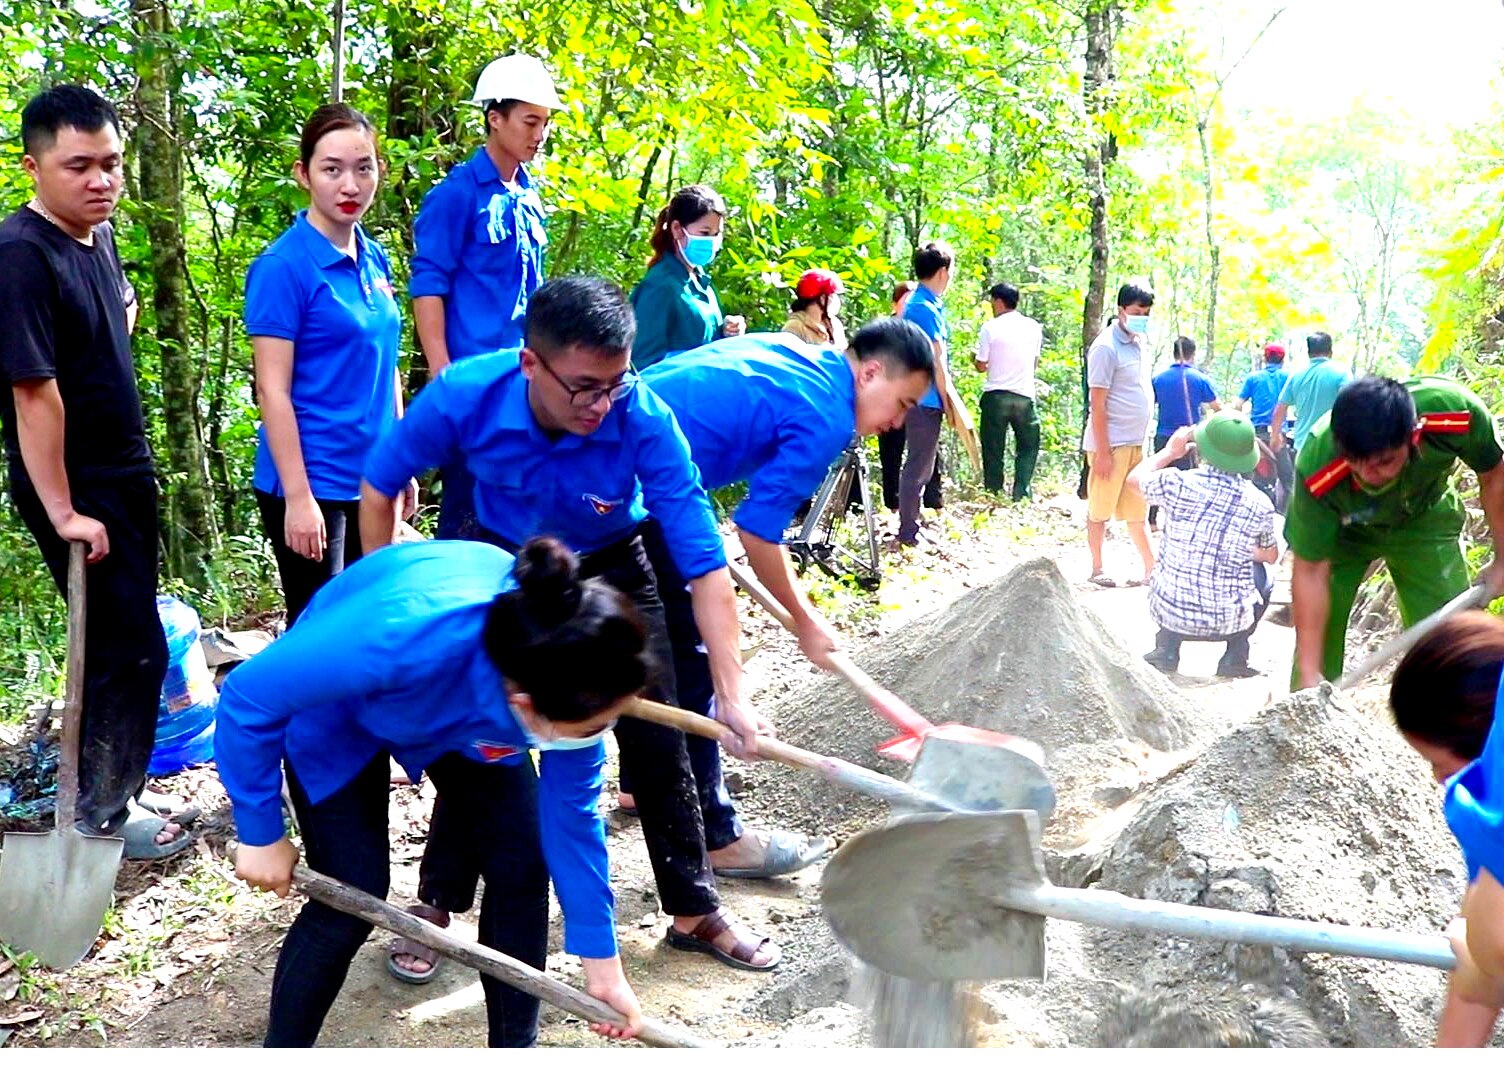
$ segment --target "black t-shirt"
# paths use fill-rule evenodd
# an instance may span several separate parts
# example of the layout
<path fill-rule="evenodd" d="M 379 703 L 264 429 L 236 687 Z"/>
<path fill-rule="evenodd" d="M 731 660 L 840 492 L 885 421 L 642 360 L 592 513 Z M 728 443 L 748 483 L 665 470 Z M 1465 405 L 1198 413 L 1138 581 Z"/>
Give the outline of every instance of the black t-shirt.
<path fill-rule="evenodd" d="M 152 459 L 145 435 L 142 407 L 132 361 L 126 311 L 136 294 L 124 275 L 110 224 L 96 226 L 92 247 L 80 243 L 29 208 L 22 208 L 0 223 L 0 373 L 4 379 L 0 397 L 0 415 L 7 458 L 15 474 L 24 475 L 18 444 L 14 398 L 9 385 L 26 379 L 55 379 L 65 410 L 65 466 L 71 481 L 89 480 L 152 472 Z"/>

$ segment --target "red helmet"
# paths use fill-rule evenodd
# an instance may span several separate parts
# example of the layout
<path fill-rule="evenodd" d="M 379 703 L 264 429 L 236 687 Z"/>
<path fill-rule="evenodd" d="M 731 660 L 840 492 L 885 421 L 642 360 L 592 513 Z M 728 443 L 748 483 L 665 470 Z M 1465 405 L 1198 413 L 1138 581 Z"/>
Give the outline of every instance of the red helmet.
<path fill-rule="evenodd" d="M 1276 358 L 1282 361 L 1286 356 L 1286 349 L 1281 343 L 1270 343 L 1264 347 L 1264 354 L 1265 358 Z"/>
<path fill-rule="evenodd" d="M 807 271 L 800 276 L 795 286 L 796 295 L 803 299 L 811 299 L 827 295 L 844 293 L 845 288 L 839 276 L 829 270 L 817 269 Z"/>

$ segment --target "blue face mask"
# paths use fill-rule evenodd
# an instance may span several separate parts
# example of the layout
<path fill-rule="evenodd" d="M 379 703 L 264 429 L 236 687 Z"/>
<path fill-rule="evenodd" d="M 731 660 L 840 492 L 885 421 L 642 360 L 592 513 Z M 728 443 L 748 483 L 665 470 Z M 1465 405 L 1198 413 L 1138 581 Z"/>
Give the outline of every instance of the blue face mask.
<path fill-rule="evenodd" d="M 1126 316 L 1126 329 L 1130 332 L 1138 335 L 1142 335 L 1146 333 L 1148 329 L 1151 317 L 1147 314 L 1139 314 Z"/>
<path fill-rule="evenodd" d="M 683 255 L 686 263 L 699 268 L 707 267 L 715 258 L 721 246 L 721 236 L 688 235 L 683 245 Z"/>
<path fill-rule="evenodd" d="M 519 722 L 524 734 L 528 739 L 533 749 L 543 752 L 554 750 L 574 750 L 590 748 L 601 742 L 606 732 L 614 728 L 616 722 L 614 720 L 598 733 L 586 737 L 541 739 Z"/>

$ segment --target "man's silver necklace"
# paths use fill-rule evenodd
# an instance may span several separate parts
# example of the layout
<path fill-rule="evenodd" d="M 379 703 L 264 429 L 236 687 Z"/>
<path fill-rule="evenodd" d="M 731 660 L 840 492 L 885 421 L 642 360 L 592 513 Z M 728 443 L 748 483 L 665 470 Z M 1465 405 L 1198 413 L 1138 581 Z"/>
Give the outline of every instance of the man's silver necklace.
<path fill-rule="evenodd" d="M 74 235 L 53 216 L 37 198 L 33 198 L 28 203 L 28 207 L 54 226 L 82 245 L 93 246 L 93 229 L 90 230 L 90 235 L 88 239 L 80 239 Z"/>

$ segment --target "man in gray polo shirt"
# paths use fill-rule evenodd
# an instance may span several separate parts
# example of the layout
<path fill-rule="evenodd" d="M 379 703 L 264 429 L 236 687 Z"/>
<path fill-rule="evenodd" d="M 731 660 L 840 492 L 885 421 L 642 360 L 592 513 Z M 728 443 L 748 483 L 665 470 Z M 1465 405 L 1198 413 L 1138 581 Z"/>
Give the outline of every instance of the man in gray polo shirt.
<path fill-rule="evenodd" d="M 1117 584 L 1103 569 L 1103 548 L 1107 522 L 1113 518 L 1124 521 L 1143 562 L 1143 576 L 1127 583 L 1133 586 L 1146 584 L 1155 564 L 1146 528 L 1147 504 L 1137 488 L 1127 483 L 1127 475 L 1143 459 L 1143 445 L 1153 417 L 1148 382 L 1148 366 L 1140 353 L 1155 296 L 1145 287 L 1129 283 L 1122 286 L 1117 296 L 1118 316 L 1094 340 L 1086 355 L 1090 414 L 1082 445 L 1089 458 L 1087 538 L 1092 560 L 1091 582 L 1107 588 Z"/>

